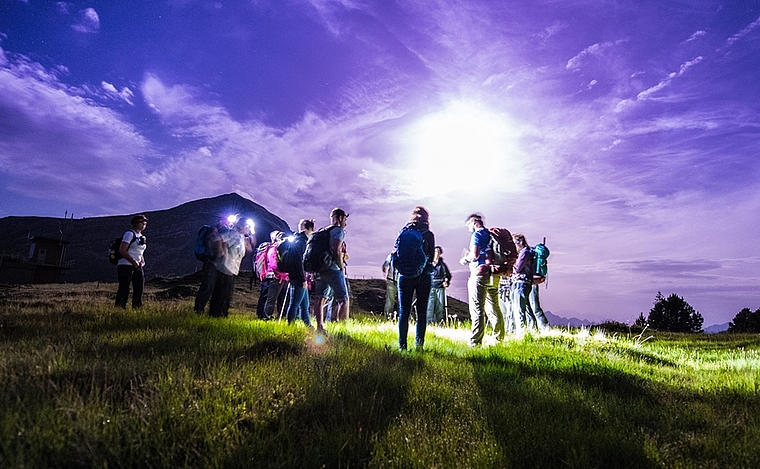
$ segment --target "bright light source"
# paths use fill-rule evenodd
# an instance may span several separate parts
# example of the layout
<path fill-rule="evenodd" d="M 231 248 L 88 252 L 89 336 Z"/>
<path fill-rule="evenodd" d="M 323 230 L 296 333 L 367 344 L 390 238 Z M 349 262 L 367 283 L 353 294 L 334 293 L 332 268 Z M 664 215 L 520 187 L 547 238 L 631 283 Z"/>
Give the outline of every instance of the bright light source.
<path fill-rule="evenodd" d="M 292 242 L 295 240 L 295 236 L 293 235 L 286 237 L 287 241 Z"/>
<path fill-rule="evenodd" d="M 253 220 L 251 219 L 247 219 L 246 222 L 246 224 L 251 231 L 254 231 L 255 227 L 255 224 Z"/>
<path fill-rule="evenodd" d="M 234 214 L 227 216 L 227 222 L 231 225 L 235 224 L 237 222 L 238 218 L 238 216 Z"/>

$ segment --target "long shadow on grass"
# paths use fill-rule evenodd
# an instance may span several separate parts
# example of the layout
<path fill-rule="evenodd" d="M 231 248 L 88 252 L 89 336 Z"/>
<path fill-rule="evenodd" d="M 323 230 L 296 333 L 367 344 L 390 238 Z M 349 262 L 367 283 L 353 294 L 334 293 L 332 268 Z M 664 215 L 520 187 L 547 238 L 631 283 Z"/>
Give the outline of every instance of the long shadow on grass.
<path fill-rule="evenodd" d="M 222 465 L 229 468 L 238 466 L 319 468 L 328 467 L 365 467 L 371 459 L 375 442 L 385 434 L 394 420 L 408 403 L 409 388 L 412 377 L 423 365 L 422 360 L 403 356 L 388 349 L 378 349 L 343 335 L 337 340 L 333 339 L 333 350 L 329 353 L 303 356 L 311 362 L 307 398 L 285 409 L 276 418 L 266 423 L 244 420 L 238 424 L 245 433 L 240 445 Z"/>
<path fill-rule="evenodd" d="M 500 445 L 507 467 L 589 467 L 612 468 L 624 467 L 637 468 L 656 467 L 644 452 L 641 429 L 651 425 L 651 419 L 669 410 L 659 406 L 651 388 L 640 379 L 597 365 L 588 365 L 567 369 L 558 369 L 538 363 L 532 365 L 506 360 L 496 355 L 476 356 L 471 359 L 490 430 Z"/>

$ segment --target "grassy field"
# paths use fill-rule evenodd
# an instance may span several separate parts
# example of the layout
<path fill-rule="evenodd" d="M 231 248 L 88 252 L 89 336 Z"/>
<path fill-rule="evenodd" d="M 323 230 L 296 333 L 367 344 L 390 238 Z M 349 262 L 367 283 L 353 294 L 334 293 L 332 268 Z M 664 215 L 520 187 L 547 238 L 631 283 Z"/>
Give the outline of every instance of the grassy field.
<path fill-rule="evenodd" d="M 555 330 L 548 334 L 475 349 L 466 347 L 467 325 L 457 328 L 430 328 L 425 352 L 398 353 L 395 326 L 355 310 L 349 323 L 328 325 L 329 337 L 314 336 L 304 326 L 254 320 L 255 292 L 239 288 L 231 318 L 214 320 L 192 313 L 192 287 L 175 284 L 150 285 L 145 309 L 124 311 L 111 307 L 116 286 L 88 284 L 0 288 L 0 468 L 89 467 L 226 467 L 288 467 L 553 468 L 749 468 L 760 467 L 760 336 L 611 334 L 590 330 Z M 356 283 L 354 293 L 367 295 L 367 289 Z"/>

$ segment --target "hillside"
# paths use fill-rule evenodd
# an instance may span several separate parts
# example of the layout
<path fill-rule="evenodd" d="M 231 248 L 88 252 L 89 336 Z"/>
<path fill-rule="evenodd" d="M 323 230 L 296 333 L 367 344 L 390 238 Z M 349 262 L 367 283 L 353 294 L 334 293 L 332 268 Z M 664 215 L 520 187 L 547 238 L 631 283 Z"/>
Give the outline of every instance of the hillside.
<path fill-rule="evenodd" d="M 192 252 L 199 226 L 216 223 L 221 217 L 234 213 L 256 221 L 256 236 L 259 241 L 268 240 L 271 230 L 291 231 L 286 222 L 259 205 L 235 193 L 215 197 L 188 202 L 173 208 L 157 211 L 144 212 L 149 220 L 145 234 L 148 240 L 146 275 L 148 279 L 159 277 L 181 277 L 195 272 L 201 265 L 194 257 Z M 121 235 L 130 228 L 129 221 L 134 214 L 127 215 L 73 219 L 42 217 L 7 217 L 0 219 L 0 232 L 4 233 L 0 241 L 0 251 L 6 256 L 23 260 L 29 257 L 31 237 L 39 236 L 57 239 L 67 242 L 66 262 L 71 263 L 71 269 L 65 271 L 63 280 L 67 282 L 116 281 L 116 270 L 106 259 L 108 246 L 113 239 Z M 243 266 L 250 265 L 250 258 L 243 260 Z"/>

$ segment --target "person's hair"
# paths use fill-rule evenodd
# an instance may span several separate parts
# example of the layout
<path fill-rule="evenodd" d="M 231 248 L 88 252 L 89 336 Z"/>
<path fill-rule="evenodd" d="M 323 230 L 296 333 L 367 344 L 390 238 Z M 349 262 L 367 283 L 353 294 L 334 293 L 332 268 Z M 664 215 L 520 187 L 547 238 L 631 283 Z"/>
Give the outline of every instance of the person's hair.
<path fill-rule="evenodd" d="M 313 219 L 302 219 L 299 223 L 299 225 L 303 224 L 304 229 L 307 230 L 314 230 L 315 226 L 315 220 Z"/>
<path fill-rule="evenodd" d="M 416 206 L 412 211 L 412 215 L 410 219 L 411 222 L 415 222 L 428 223 L 429 221 L 429 212 L 424 207 L 420 206 Z"/>
<path fill-rule="evenodd" d="M 145 221 L 146 222 L 148 221 L 147 217 L 143 214 L 139 214 L 132 217 L 131 222 L 130 222 L 132 226 L 135 226 L 141 222 Z"/>
<path fill-rule="evenodd" d="M 482 215 L 478 213 L 473 213 L 467 217 L 466 222 L 467 223 L 471 221 L 473 221 L 481 225 L 482 227 L 484 224 Z"/>
<path fill-rule="evenodd" d="M 273 242 L 277 241 L 282 235 L 282 234 L 279 230 L 275 230 L 271 232 L 270 233 L 270 241 Z"/>
<path fill-rule="evenodd" d="M 439 251 L 439 254 L 443 254 L 443 250 L 441 246 L 435 246 L 434 250 Z"/>
<path fill-rule="evenodd" d="M 528 245 L 527 241 L 524 235 L 520 233 L 517 233 L 512 235 L 513 241 L 517 244 L 519 244 L 527 247 Z"/>

